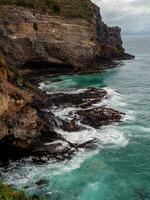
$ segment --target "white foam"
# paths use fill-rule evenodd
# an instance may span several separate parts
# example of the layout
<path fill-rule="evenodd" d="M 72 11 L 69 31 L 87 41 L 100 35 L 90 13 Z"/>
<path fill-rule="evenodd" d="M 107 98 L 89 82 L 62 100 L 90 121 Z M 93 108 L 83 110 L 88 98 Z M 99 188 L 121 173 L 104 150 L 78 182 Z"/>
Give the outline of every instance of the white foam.
<path fill-rule="evenodd" d="M 103 127 L 101 132 L 100 133 L 100 141 L 102 144 L 103 145 L 109 145 L 109 144 L 113 146 L 111 147 L 124 147 L 128 144 L 129 140 L 129 139 L 125 133 L 121 131 L 117 130 L 116 126 L 115 125 L 111 125 L 109 126 Z"/>
<path fill-rule="evenodd" d="M 125 114 L 122 119 L 122 121 L 134 121 L 135 119 L 135 112 L 131 110 L 130 111 L 127 107 L 127 103 L 125 103 L 125 96 L 120 94 L 112 89 L 108 88 L 104 88 L 104 89 L 107 93 L 107 97 L 103 99 L 103 101 L 92 105 L 95 107 L 104 106 L 113 108 L 125 113 Z"/>
<path fill-rule="evenodd" d="M 128 143 L 128 139 L 123 132 L 121 132 L 117 130 L 115 125 L 111 125 L 113 126 L 108 126 L 104 127 L 101 129 L 95 129 L 91 127 L 87 126 L 87 129 L 82 130 L 77 132 L 71 132 L 71 133 L 63 131 L 64 130 L 57 130 L 58 133 L 62 135 L 65 139 L 72 143 L 75 143 L 80 144 L 85 143 L 94 139 L 98 140 L 101 147 L 107 145 L 114 145 L 114 147 L 118 146 L 119 147 L 126 146 Z"/>
<path fill-rule="evenodd" d="M 123 96 L 122 94 L 121 96 L 121 94 L 117 92 L 112 89 L 108 88 L 104 88 L 104 89 L 107 93 L 108 97 L 109 100 L 107 105 L 110 106 L 117 108 L 124 107 L 127 105 L 124 101 Z"/>
<path fill-rule="evenodd" d="M 95 107 L 99 107 L 104 106 L 110 107 L 115 109 L 119 109 L 120 107 L 122 108 L 126 106 L 127 105 L 123 100 L 122 96 L 118 93 L 116 92 L 112 89 L 108 88 L 104 88 L 104 89 L 107 93 L 107 96 L 101 101 L 92 105 Z"/>
<path fill-rule="evenodd" d="M 98 150 L 92 151 L 93 152 L 88 152 L 82 149 L 82 151 L 78 152 L 76 156 L 73 157 L 73 159 L 68 161 L 68 160 L 62 162 L 56 163 L 51 164 L 51 163 L 45 165 L 39 166 L 32 164 L 27 163 L 25 166 L 21 165 L 23 166 L 13 167 L 18 165 L 16 164 L 18 163 L 13 163 L 15 164 L 11 166 L 7 172 L 3 173 L 3 171 L 1 174 L 3 178 L 3 180 L 7 183 L 15 186 L 20 189 L 21 189 L 27 186 L 26 190 L 33 192 L 33 190 L 36 190 L 36 186 L 35 184 L 37 181 L 45 179 L 46 180 L 50 180 L 55 176 L 60 176 L 69 173 L 74 170 L 78 169 L 85 160 L 88 159 L 94 155 L 98 153 Z"/>
<path fill-rule="evenodd" d="M 141 127 L 142 132 L 149 133 L 150 133 L 150 128 L 148 127 Z"/>
<path fill-rule="evenodd" d="M 62 134 L 64 138 L 73 143 L 76 143 L 81 144 L 90 140 L 94 139 L 94 138 L 98 140 L 99 148 L 93 151 L 88 151 L 88 152 L 84 149 L 80 149 L 76 156 L 73 157 L 72 160 L 68 161 L 67 160 L 62 162 L 56 163 L 51 163 L 40 166 L 35 165 L 30 163 L 26 163 L 26 165 L 18 166 L 18 168 L 16 163 L 12 164 L 12 165 L 7 172 L 1 174 L 4 180 L 5 181 L 10 184 L 14 185 L 19 188 L 22 188 L 26 186 L 30 186 L 26 189 L 30 192 L 30 188 L 32 188 L 32 191 L 37 189 L 35 184 L 38 180 L 42 179 L 50 180 L 55 176 L 60 176 L 69 173 L 73 170 L 80 168 L 80 167 L 85 160 L 88 159 L 94 155 L 98 153 L 101 148 L 117 148 L 124 147 L 128 144 L 129 140 L 125 133 L 121 131 L 117 130 L 117 129 L 116 125 L 106 126 L 100 129 L 95 129 L 85 125 L 83 125 L 85 129 L 85 130 L 70 133 L 59 130 L 59 133 Z"/>
<path fill-rule="evenodd" d="M 45 86 L 45 84 L 46 83 L 42 82 L 40 83 L 39 84 L 39 89 L 43 90 Z"/>
<path fill-rule="evenodd" d="M 71 89 L 73 90 L 64 91 L 64 93 L 69 94 L 78 94 L 83 93 L 88 90 L 86 89 Z"/>
<path fill-rule="evenodd" d="M 132 121 L 130 122 L 135 121 L 136 115 L 135 117 L 135 112 L 134 111 L 130 111 L 128 110 L 124 113 L 127 113 L 123 116 L 122 121 Z"/>
<path fill-rule="evenodd" d="M 66 108 L 62 108 L 54 110 L 53 112 L 55 115 L 56 116 L 61 118 L 62 119 L 69 119 L 67 120 L 72 119 L 72 116 L 69 114 L 72 113 L 73 113 L 78 110 L 77 108 L 73 107 L 68 107 Z"/>
<path fill-rule="evenodd" d="M 58 90 L 60 89 L 48 91 L 47 94 L 55 94 L 59 93 L 68 94 L 79 94 L 84 92 L 88 90 L 86 89 L 78 89 L 72 88 L 72 90 Z M 43 87 L 43 89 L 44 89 L 44 88 Z"/>

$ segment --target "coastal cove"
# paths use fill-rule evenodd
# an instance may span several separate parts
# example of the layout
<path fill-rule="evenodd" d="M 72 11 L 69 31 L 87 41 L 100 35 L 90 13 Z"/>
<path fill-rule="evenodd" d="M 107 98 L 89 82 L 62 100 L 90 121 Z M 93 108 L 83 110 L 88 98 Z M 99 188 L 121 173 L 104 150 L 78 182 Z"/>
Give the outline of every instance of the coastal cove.
<path fill-rule="evenodd" d="M 59 130 L 56 130 L 71 142 L 81 141 L 86 143 L 85 139 L 89 140 L 97 138 L 93 148 L 87 149 L 80 148 L 78 152 L 73 156 L 71 160 L 65 160 L 61 162 L 47 163 L 40 165 L 33 164 L 30 159 L 20 162 L 13 162 L 6 168 L 1 168 L 1 177 L 5 182 L 25 191 L 30 194 L 37 194 L 46 198 L 44 199 L 61 200 L 111 200 L 137 200 L 150 198 L 150 158 L 150 127 L 149 123 L 150 113 L 149 103 L 150 95 L 150 84 L 149 80 L 150 74 L 150 70 L 149 66 L 150 60 L 150 37 L 124 37 L 124 46 L 127 51 L 135 56 L 135 60 L 126 61 L 122 61 L 122 65 L 113 69 L 109 69 L 99 74 L 75 75 L 61 76 L 46 81 L 41 87 L 48 93 L 56 93 L 60 92 L 73 93 L 80 93 L 90 88 L 103 89 L 108 93 L 108 97 L 98 104 L 98 102 L 93 106 L 104 106 L 108 108 L 112 108 L 126 114 L 120 123 L 116 123 L 98 128 L 88 127 L 87 131 L 80 130 L 76 132 L 72 132 L 68 134 Z M 56 115 L 63 118 L 68 118 L 74 107 L 62 110 L 54 109 Z"/>

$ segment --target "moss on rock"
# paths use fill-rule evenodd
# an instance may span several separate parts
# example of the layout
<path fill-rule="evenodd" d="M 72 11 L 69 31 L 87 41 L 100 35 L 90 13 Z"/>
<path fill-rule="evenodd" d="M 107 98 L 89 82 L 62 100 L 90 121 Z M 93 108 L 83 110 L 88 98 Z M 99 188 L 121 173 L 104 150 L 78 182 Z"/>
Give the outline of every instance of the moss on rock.
<path fill-rule="evenodd" d="M 0 183 L 0 200 L 41 200 L 40 198 L 36 197 L 30 197 L 26 195 L 23 191 L 18 191 L 14 190 L 11 186 L 6 185 L 2 183 Z"/>

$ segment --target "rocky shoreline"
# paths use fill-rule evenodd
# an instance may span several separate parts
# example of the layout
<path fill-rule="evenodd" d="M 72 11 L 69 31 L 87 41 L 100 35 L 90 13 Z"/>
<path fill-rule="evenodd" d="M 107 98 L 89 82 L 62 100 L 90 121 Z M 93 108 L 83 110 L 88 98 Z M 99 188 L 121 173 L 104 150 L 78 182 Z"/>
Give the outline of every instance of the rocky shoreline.
<path fill-rule="evenodd" d="M 94 137 L 93 140 L 82 143 L 72 143 L 64 138 L 57 130 L 58 129 L 62 130 L 69 133 L 73 131 L 75 135 L 77 131 L 85 129 L 84 125 L 90 125 L 91 127 L 98 128 L 104 125 L 110 124 L 114 122 L 120 122 L 124 114 L 109 108 L 99 107 L 94 109 L 91 105 L 102 102 L 107 96 L 107 92 L 100 89 L 90 88 L 80 93 L 70 94 L 63 93 L 47 94 L 36 87 L 32 85 L 32 88 L 28 89 L 32 95 L 32 100 L 29 105 L 25 108 L 21 109 L 21 116 L 15 116 L 15 118 L 7 119 L 10 124 L 11 122 L 13 127 L 7 125 L 5 132 L 11 132 L 16 131 L 16 134 L 6 136 L 4 140 L 2 138 L 0 147 L 1 151 L 0 157 L 1 161 L 1 164 L 8 163 L 9 160 L 32 156 L 33 162 L 40 163 L 46 162 L 51 159 L 60 160 L 69 159 L 81 148 L 92 148 L 93 144 L 97 142 Z M 55 113 L 55 109 L 66 109 L 69 107 L 74 107 L 79 109 L 75 112 L 69 113 L 72 119 L 62 119 L 56 116 L 53 112 Z M 40 121 L 36 123 L 40 123 L 40 126 L 35 126 L 35 117 L 33 114 L 29 114 L 33 108 L 35 113 L 36 111 L 36 116 Z M 29 111 L 28 116 L 24 116 L 23 122 L 18 121 L 18 117 L 23 118 L 23 112 L 27 112 Z M 79 119 L 84 126 L 78 124 Z M 32 124 L 34 124 L 34 129 L 32 129 Z M 25 134 L 22 133 L 24 128 Z"/>
<path fill-rule="evenodd" d="M 103 99 L 108 98 L 106 91 L 93 88 L 89 88 L 83 92 L 70 94 L 62 93 L 48 94 L 37 87 L 38 83 L 46 80 L 47 77 L 65 74 L 77 74 L 96 73 L 119 65 L 114 60 L 133 59 L 134 56 L 127 54 L 122 46 L 121 33 L 121 29 L 117 27 L 108 27 L 103 21 L 98 7 L 88 0 L 85 2 L 64 0 L 59 6 L 59 0 L 56 5 L 60 7 L 59 11 L 54 9 L 53 5 L 45 9 L 44 0 L 41 7 L 36 3 L 32 5 L 32 8 L 21 5 L 5 3 L 5 5 L 0 5 L 0 102 L 0 165 L 9 164 L 9 161 L 19 159 L 25 157 L 32 156 L 34 162 L 40 163 L 44 162 L 48 159 L 54 159 L 58 160 L 69 159 L 81 148 L 93 148 L 93 144 L 97 142 L 95 138 L 84 143 L 73 143 L 69 141 L 56 130 L 61 130 L 65 132 L 74 132 L 75 135 L 77 131 L 85 130 L 87 125 L 96 128 L 116 122 L 120 122 L 124 114 L 112 109 L 100 106 L 94 109 L 93 104 L 100 103 Z M 69 113 L 71 120 L 59 118 L 55 114 L 55 109 L 64 109 L 70 107 L 78 108 L 75 112 Z M 82 17 L 80 13 L 76 16 L 77 9 L 81 10 L 82 7 Z M 66 17 L 66 12 L 70 14 Z M 82 122 L 79 125 L 78 121 Z"/>

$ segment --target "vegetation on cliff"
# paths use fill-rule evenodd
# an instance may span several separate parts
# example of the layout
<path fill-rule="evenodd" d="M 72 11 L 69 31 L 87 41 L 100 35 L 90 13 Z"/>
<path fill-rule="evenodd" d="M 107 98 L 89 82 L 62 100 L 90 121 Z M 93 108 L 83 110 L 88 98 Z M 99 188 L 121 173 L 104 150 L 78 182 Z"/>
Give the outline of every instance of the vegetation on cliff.
<path fill-rule="evenodd" d="M 67 0 L 0 0 L 0 5 L 15 5 L 27 8 L 40 10 L 44 12 L 49 12 L 52 14 L 59 14 L 66 17 L 70 17 L 91 18 L 92 16 L 93 7 L 90 5 L 94 5 L 89 1 L 91 0 L 71 0 L 73 1 Z"/>
<path fill-rule="evenodd" d="M 0 200 L 42 200 L 37 197 L 29 197 L 26 195 L 25 194 L 23 191 L 18 191 L 14 190 L 11 186 L 6 185 L 2 183 L 0 183 Z"/>

